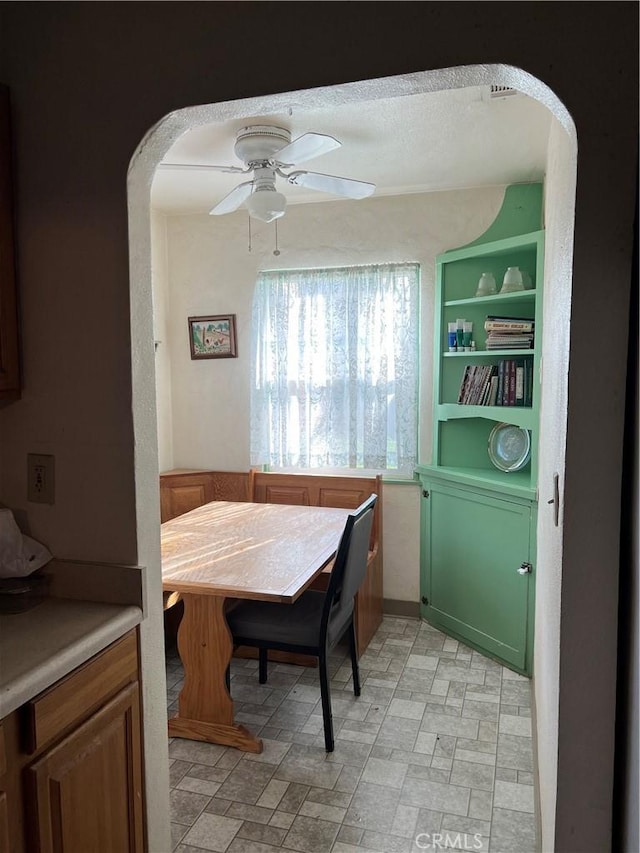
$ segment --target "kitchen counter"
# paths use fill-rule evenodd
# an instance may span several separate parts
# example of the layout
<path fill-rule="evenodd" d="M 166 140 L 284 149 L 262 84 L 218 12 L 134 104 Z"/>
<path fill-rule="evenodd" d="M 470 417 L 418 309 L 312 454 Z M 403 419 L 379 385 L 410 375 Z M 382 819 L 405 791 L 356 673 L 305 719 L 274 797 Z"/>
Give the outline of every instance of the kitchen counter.
<path fill-rule="evenodd" d="M 72 671 L 141 622 L 143 617 L 142 608 L 134 605 L 106 603 L 52 597 L 24 613 L 0 615 L 0 720 L 4 717 Z"/>

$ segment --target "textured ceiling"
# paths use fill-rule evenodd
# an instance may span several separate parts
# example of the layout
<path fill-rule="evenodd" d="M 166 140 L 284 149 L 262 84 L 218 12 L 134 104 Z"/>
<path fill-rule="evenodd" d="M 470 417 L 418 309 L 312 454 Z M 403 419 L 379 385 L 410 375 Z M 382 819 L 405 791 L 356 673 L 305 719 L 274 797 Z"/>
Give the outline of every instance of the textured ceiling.
<path fill-rule="evenodd" d="M 374 197 L 541 180 L 545 172 L 550 113 L 539 102 L 521 94 L 490 98 L 488 87 L 472 87 L 433 93 L 415 94 L 360 103 L 351 103 L 320 109 L 295 109 L 198 127 L 183 134 L 165 155 L 164 162 L 242 166 L 233 152 L 236 130 L 248 124 L 273 124 L 289 128 L 293 139 L 309 131 L 331 135 L 341 141 L 342 147 L 299 166 L 303 169 L 376 183 Z M 201 213 L 209 210 L 247 176 L 226 173 L 157 170 L 152 184 L 152 206 L 167 213 Z M 331 200 L 336 197 L 278 181 L 277 188 L 286 195 L 289 204 Z"/>

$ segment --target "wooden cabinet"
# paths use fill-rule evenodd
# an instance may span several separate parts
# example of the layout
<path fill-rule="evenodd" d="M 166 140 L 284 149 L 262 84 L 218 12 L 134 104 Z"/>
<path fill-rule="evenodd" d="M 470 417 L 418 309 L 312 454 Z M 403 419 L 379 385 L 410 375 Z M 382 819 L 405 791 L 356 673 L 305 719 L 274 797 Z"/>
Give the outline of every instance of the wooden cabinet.
<path fill-rule="evenodd" d="M 98 853 L 142 850 L 141 828 L 136 813 L 136 802 L 141 790 L 139 711 L 138 685 L 134 683 L 125 688 L 96 713 L 28 768 L 27 775 L 28 807 L 34 832 L 36 849 L 45 853 L 60 851 L 94 851 Z"/>
<path fill-rule="evenodd" d="M 0 406 L 20 398 L 20 379 L 17 304 L 15 272 L 13 215 L 9 93 L 5 86 L 0 85 Z"/>
<path fill-rule="evenodd" d="M 246 501 L 250 500 L 249 491 L 250 472 L 238 472 L 203 470 L 176 469 L 160 475 L 161 519 L 162 523 L 215 500 Z"/>
<path fill-rule="evenodd" d="M 544 243 L 543 230 L 517 230 L 541 226 L 542 184 L 509 186 L 500 213 L 490 229 L 471 245 L 439 255 L 436 265 L 433 449 L 431 464 L 417 466 L 423 489 L 421 561 L 421 615 L 428 621 L 521 672 L 530 673 L 532 649 L 535 526 L 537 490 Z M 491 366 L 496 372 L 519 367 L 531 390 L 528 399 L 500 398 L 494 403 L 476 394 L 470 398 L 461 392 L 464 376 L 488 377 Z M 511 471 L 492 462 L 487 447 L 497 424 L 515 425 L 514 434 L 531 447 L 529 457 Z M 533 328 L 533 345 L 517 348 L 507 342 L 498 350 L 488 339 L 485 321 L 495 317 L 517 319 Z M 472 324 L 476 351 L 449 351 L 448 327 L 463 318 Z M 531 279 L 529 289 L 500 293 L 506 268 L 516 266 Z M 481 274 L 493 273 L 498 293 L 476 296 Z M 525 575 L 517 573 L 521 563 L 532 567 Z"/>
<path fill-rule="evenodd" d="M 132 631 L 61 681 L 23 706 L 3 721 L 8 764 L 3 776 L 0 768 L 0 790 L 5 792 L 7 806 L 6 832 L 11 853 L 88 853 L 140 853 L 144 850 L 143 829 L 142 759 L 136 631 Z M 2 808 L 0 804 L 0 849 L 2 853 Z"/>

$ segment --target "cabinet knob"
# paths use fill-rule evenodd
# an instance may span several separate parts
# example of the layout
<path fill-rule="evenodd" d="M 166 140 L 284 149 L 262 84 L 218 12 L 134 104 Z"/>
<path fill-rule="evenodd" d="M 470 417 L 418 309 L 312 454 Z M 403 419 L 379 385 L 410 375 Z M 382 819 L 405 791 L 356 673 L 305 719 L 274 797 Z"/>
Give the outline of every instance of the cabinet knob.
<path fill-rule="evenodd" d="M 533 568 L 531 563 L 527 562 L 523 562 L 517 570 L 518 574 L 523 575 L 531 573 Z"/>

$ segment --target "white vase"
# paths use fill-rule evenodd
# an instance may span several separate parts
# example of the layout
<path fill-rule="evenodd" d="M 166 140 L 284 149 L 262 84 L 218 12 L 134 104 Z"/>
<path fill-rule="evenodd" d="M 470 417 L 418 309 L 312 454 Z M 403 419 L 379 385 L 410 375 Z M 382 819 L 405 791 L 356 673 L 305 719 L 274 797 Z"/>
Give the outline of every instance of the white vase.
<path fill-rule="evenodd" d="M 523 278 L 518 266 L 513 267 L 509 267 L 505 273 L 502 287 L 500 292 L 504 293 L 520 291 L 524 290 Z"/>
<path fill-rule="evenodd" d="M 476 293 L 476 297 L 491 295 L 497 293 L 497 286 L 495 278 L 491 272 L 483 272 L 479 280 Z"/>

